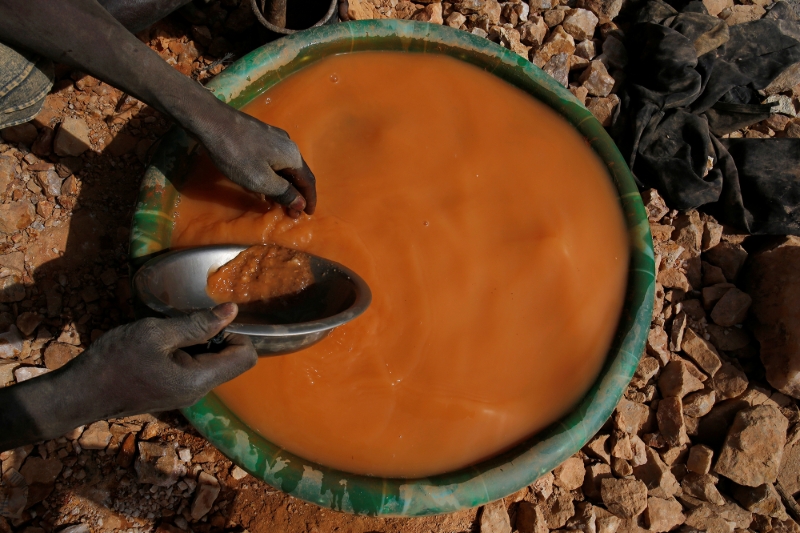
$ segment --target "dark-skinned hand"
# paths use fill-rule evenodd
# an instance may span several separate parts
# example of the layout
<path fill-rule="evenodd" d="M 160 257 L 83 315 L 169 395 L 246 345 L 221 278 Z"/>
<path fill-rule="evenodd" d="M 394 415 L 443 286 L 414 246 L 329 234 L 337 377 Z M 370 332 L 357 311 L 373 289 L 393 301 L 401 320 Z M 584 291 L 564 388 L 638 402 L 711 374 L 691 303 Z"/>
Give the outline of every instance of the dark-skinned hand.
<path fill-rule="evenodd" d="M 147 318 L 110 330 L 91 345 L 86 351 L 58 370 L 0 390 L 0 446 L 1 450 L 62 435 L 76 427 L 102 419 L 182 408 L 193 404 L 214 388 L 253 367 L 258 359 L 255 350 L 247 336 L 227 335 L 219 352 L 206 351 L 203 346 L 235 318 L 237 311 L 236 304 L 223 304 L 211 310 L 201 311 L 185 317 L 167 319 Z M 202 348 L 191 354 L 183 348 L 198 345 Z"/>
<path fill-rule="evenodd" d="M 287 214 L 296 219 L 304 210 L 308 215 L 314 212 L 317 200 L 315 177 L 302 157 L 297 146 L 283 129 L 265 124 L 230 107 L 222 107 L 220 116 L 211 124 L 195 132 L 219 170 L 232 181 L 249 190 L 263 194 L 287 208 Z"/>

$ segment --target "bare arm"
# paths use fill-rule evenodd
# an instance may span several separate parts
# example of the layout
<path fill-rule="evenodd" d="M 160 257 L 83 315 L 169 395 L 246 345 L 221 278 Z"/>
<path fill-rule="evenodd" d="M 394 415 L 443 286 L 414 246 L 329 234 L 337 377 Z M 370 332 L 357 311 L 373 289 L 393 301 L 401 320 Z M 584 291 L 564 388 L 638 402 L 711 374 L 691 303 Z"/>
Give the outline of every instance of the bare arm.
<path fill-rule="evenodd" d="M 244 372 L 256 363 L 257 355 L 247 336 L 227 335 L 224 348 L 220 352 L 191 355 L 180 348 L 204 343 L 232 321 L 238 311 L 234 304 L 225 304 L 184 318 L 170 319 L 145 319 L 113 329 L 102 336 L 83 353 L 59 369 L 16 385 L 0 388 L 0 451 L 39 441 L 58 437 L 79 426 L 102 419 L 186 407 L 193 404 L 214 387 Z"/>
<path fill-rule="evenodd" d="M 218 100 L 207 90 L 169 66 L 154 52 L 142 43 L 95 0 L 5 0 L 0 3 L 0 41 L 28 49 L 59 62 L 78 68 L 131 94 L 171 117 L 205 146 L 218 168 L 231 180 L 249 189 L 269 196 L 288 208 L 292 216 L 299 216 L 300 211 L 313 212 L 316 202 L 315 179 L 295 145 L 284 131 L 264 124 L 230 107 Z"/>

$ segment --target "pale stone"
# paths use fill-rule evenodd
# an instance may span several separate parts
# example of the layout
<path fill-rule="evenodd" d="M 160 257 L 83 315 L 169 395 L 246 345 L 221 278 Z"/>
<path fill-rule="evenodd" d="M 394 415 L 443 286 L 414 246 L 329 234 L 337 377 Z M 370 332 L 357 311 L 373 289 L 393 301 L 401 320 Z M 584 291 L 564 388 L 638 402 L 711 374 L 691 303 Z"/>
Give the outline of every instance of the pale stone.
<path fill-rule="evenodd" d="M 90 130 L 86 123 L 81 119 L 68 117 L 64 119 L 57 131 L 54 142 L 54 150 L 56 154 L 62 157 L 67 156 L 78 156 L 87 150 L 91 148 L 91 142 L 89 136 Z"/>
<path fill-rule="evenodd" d="M 777 477 L 785 443 L 788 421 L 778 409 L 768 404 L 740 410 L 734 419 L 714 469 L 716 473 L 727 477 L 738 484 L 753 487 L 774 482 Z"/>
<path fill-rule="evenodd" d="M 639 515 L 647 508 L 647 487 L 641 481 L 633 479 L 603 479 L 601 483 L 601 494 L 603 502 L 611 513 L 623 519 L 629 519 Z"/>

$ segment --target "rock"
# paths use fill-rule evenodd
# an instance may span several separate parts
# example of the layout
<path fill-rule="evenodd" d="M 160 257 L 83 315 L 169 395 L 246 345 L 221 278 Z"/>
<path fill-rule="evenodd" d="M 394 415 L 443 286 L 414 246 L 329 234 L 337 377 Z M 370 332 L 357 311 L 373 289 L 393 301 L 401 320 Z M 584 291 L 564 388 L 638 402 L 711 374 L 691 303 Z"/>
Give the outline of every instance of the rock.
<path fill-rule="evenodd" d="M 758 5 L 735 5 L 729 9 L 731 14 L 724 21 L 730 26 L 731 26 L 757 20 L 763 17 L 766 12 L 764 8 Z"/>
<path fill-rule="evenodd" d="M 518 533 L 550 533 L 543 513 L 539 506 L 527 501 L 523 501 L 518 504 L 516 517 L 515 528 Z"/>
<path fill-rule="evenodd" d="M 596 519 L 596 533 L 616 533 L 620 528 L 623 522 L 622 520 L 603 508 L 598 506 L 593 508 Z"/>
<path fill-rule="evenodd" d="M 133 461 L 136 449 L 136 438 L 134 433 L 129 433 L 123 439 L 116 458 L 116 464 L 123 468 L 129 468 Z"/>
<path fill-rule="evenodd" d="M 447 18 L 445 22 L 448 26 L 452 28 L 459 29 L 466 21 L 466 17 L 462 14 L 454 10 Z"/>
<path fill-rule="evenodd" d="M 199 520 L 210 511 L 220 491 L 220 487 L 219 483 L 215 477 L 205 472 L 200 472 L 198 479 L 198 484 L 195 497 L 191 505 L 190 514 L 193 520 Z M 503 513 L 506 514 L 506 523 L 509 529 L 486 529 L 486 531 L 501 533 L 511 533 L 510 524 L 508 521 L 508 516 L 503 505 Z M 484 520 L 482 516 L 481 521 L 481 529 L 483 530 Z M 484 512 L 491 506 L 484 506 Z M 502 505 L 502 500 L 499 504 Z"/>
<path fill-rule="evenodd" d="M 595 41 L 588 39 L 581 42 L 576 45 L 575 55 L 590 61 L 597 55 Z"/>
<path fill-rule="evenodd" d="M 620 478 L 630 476 L 632 473 L 632 468 L 630 464 L 627 460 L 618 458 L 616 457 L 612 457 L 611 468 L 614 476 Z"/>
<path fill-rule="evenodd" d="M 35 211 L 33 205 L 27 200 L 24 199 L 19 201 L 0 204 L 0 233 L 5 234 L 13 234 L 28 227 L 33 222 L 35 215 Z"/>
<path fill-rule="evenodd" d="M 442 24 L 444 23 L 442 15 L 442 4 L 439 2 L 435 2 L 427 5 L 411 17 L 412 20 L 428 22 L 435 24 Z"/>
<path fill-rule="evenodd" d="M 14 381 L 14 372 L 20 365 L 16 362 L 4 362 L 0 362 L 0 387 L 3 387 Z"/>
<path fill-rule="evenodd" d="M 793 495 L 800 491 L 800 442 L 796 442 L 785 447 L 781 463 L 777 480 L 784 488 L 786 492 Z"/>
<path fill-rule="evenodd" d="M 796 276 L 800 265 L 800 238 L 788 237 L 777 246 L 759 253 L 754 256 L 745 281 L 746 291 L 754 297 L 751 312 L 753 320 L 753 332 L 761 347 L 761 360 L 766 370 L 766 380 L 774 387 L 784 394 L 800 399 L 800 345 L 797 341 L 800 336 L 800 307 L 796 306 L 800 298 L 800 279 Z"/>
<path fill-rule="evenodd" d="M 504 26 L 494 26 L 490 29 L 489 38 L 521 56 L 527 60 L 529 55 L 529 48 L 521 43 L 520 38 L 520 34 L 516 29 L 503 27 Z"/>
<path fill-rule="evenodd" d="M 724 327 L 729 327 L 744 322 L 753 299 L 746 293 L 736 288 L 730 288 L 717 303 L 711 313 L 712 320 L 717 324 Z"/>
<path fill-rule="evenodd" d="M 556 27 L 550 34 L 543 45 L 537 50 L 532 59 L 532 62 L 541 68 L 548 62 L 553 55 L 560 53 L 564 53 L 571 55 L 575 49 L 574 38 L 565 32 L 562 27 Z"/>
<path fill-rule="evenodd" d="M 724 362 L 719 370 L 711 380 L 711 386 L 714 390 L 718 399 L 728 399 L 735 398 L 744 393 L 747 388 L 749 383 L 745 373 L 740 370 L 729 363 Z"/>
<path fill-rule="evenodd" d="M 560 27 L 560 25 L 563 21 L 566 15 L 566 10 L 557 8 L 555 9 L 550 9 L 543 13 L 543 18 L 548 28 L 553 28 Z"/>
<path fill-rule="evenodd" d="M 719 15 L 723 10 L 732 8 L 734 4 L 732 0 L 703 0 L 702 2 L 708 12 L 708 14 L 715 17 Z"/>
<path fill-rule="evenodd" d="M 583 105 L 585 105 L 586 98 L 589 92 L 583 87 L 575 87 L 573 86 L 568 88 L 578 101 Z M 578 56 L 572 56 L 574 58 Z"/>
<path fill-rule="evenodd" d="M 20 355 L 24 347 L 24 340 L 19 331 L 15 325 L 10 325 L 7 332 L 0 334 L 0 359 L 8 359 L 16 357 Z"/>
<path fill-rule="evenodd" d="M 715 285 L 704 287 L 702 290 L 702 298 L 705 309 L 711 310 L 722 297 L 730 290 L 736 287 L 730 283 L 720 283 Z"/>
<path fill-rule="evenodd" d="M 60 473 L 63 467 L 62 463 L 56 458 L 45 459 L 35 456 L 29 456 L 19 472 L 25 480 L 28 485 L 39 484 L 48 485 L 53 483 Z"/>
<path fill-rule="evenodd" d="M 247 472 L 238 466 L 234 466 L 232 470 L 231 471 L 231 475 L 235 480 L 239 481 L 243 479 L 248 475 Z"/>
<path fill-rule="evenodd" d="M 614 86 L 614 79 L 608 73 L 604 64 L 600 61 L 592 61 L 589 66 L 582 74 L 579 80 L 590 95 L 595 96 L 604 97 L 609 95 Z"/>
<path fill-rule="evenodd" d="M 701 390 L 705 387 L 702 382 L 694 376 L 690 370 L 690 363 L 679 360 L 673 360 L 667 364 L 659 378 L 658 383 L 659 389 L 663 397 L 673 397 L 682 398 L 692 392 Z"/>
<path fill-rule="evenodd" d="M 685 525 L 697 531 L 704 531 L 708 533 L 734 533 L 735 525 L 716 513 L 713 506 L 707 505 L 702 505 L 688 512 L 686 518 Z"/>
<path fill-rule="evenodd" d="M 646 451 L 647 462 L 644 464 L 633 469 L 633 476 L 644 483 L 650 495 L 664 499 L 668 499 L 675 495 L 679 490 L 679 485 L 675 477 L 668 466 L 664 463 L 656 451 L 647 446 Z"/>
<path fill-rule="evenodd" d="M 170 487 L 186 474 L 186 468 L 180 462 L 174 448 L 170 445 L 139 441 L 139 456 L 135 464 L 139 482 L 151 484 L 163 487 Z M 210 505 L 196 520 L 205 515 L 210 510 Z M 194 517 L 195 502 L 192 506 L 192 516 Z M 211 505 L 216 497 L 216 492 L 211 500 Z M 202 471 L 201 476 L 205 475 L 214 478 Z M 220 488 L 217 483 L 217 494 Z"/>
<path fill-rule="evenodd" d="M 750 337 L 742 328 L 726 328 L 713 324 L 707 324 L 706 329 L 710 337 L 710 341 L 718 350 L 727 351 L 733 351 L 742 349 L 749 345 L 751 341 Z"/>
<path fill-rule="evenodd" d="M 66 329 L 61 333 L 57 339 L 57 342 L 77 346 L 81 345 L 80 337 L 79 333 L 75 330 L 70 328 L 71 329 Z"/>
<path fill-rule="evenodd" d="M 593 37 L 595 29 L 598 23 L 598 17 L 590 11 L 585 9 L 578 8 L 576 9 L 571 9 L 567 14 L 562 24 L 565 31 L 579 41 L 590 39 Z"/>
<path fill-rule="evenodd" d="M 606 24 L 611 22 L 619 13 L 624 3 L 624 0 L 578 0 L 577 7 L 587 9 L 593 12 L 598 18 L 600 24 Z"/>
<path fill-rule="evenodd" d="M 483 15 L 488 17 L 490 24 L 494 25 L 499 24 L 502 11 L 500 3 L 496 0 L 461 0 L 454 5 L 456 10 L 466 15 L 472 14 Z"/>
<path fill-rule="evenodd" d="M 558 529 L 563 527 L 571 517 L 575 514 L 575 510 L 572 497 L 569 493 L 556 489 L 550 497 L 545 500 L 542 509 L 547 525 L 551 529 Z"/>
<path fill-rule="evenodd" d="M 669 212 L 669 208 L 667 207 L 665 202 L 656 189 L 648 189 L 641 193 L 641 196 L 648 214 L 648 220 L 652 223 L 657 223 Z"/>
<path fill-rule="evenodd" d="M 669 499 L 665 499 L 649 497 L 647 501 L 647 508 L 644 514 L 645 521 L 650 531 L 661 533 L 670 531 L 683 523 L 686 518 L 682 511 L 683 509 L 680 503 L 673 498 Z"/>
<path fill-rule="evenodd" d="M 57 131 L 54 142 L 54 152 L 61 157 L 70 156 L 78 156 L 87 150 L 91 148 L 91 142 L 89 136 L 89 128 L 85 122 L 81 119 L 68 117 L 64 119 Z"/>
<path fill-rule="evenodd" d="M 59 342 L 51 342 L 44 351 L 44 362 L 46 367 L 50 370 L 55 370 L 63 366 L 82 352 L 82 349 L 76 346 Z"/>
<path fill-rule="evenodd" d="M 691 328 L 687 328 L 681 346 L 681 350 L 696 364 L 711 377 L 722 367 L 722 362 L 715 348 L 707 341 L 701 337 Z"/>
<path fill-rule="evenodd" d="M 609 511 L 618 517 L 625 519 L 630 519 L 635 517 L 642 513 L 647 507 L 647 487 L 641 481 L 633 479 L 603 479 L 601 483 L 601 494 L 603 502 Z"/>
<path fill-rule="evenodd" d="M 762 405 L 744 409 L 737 413 L 731 426 L 717 462 L 714 471 L 741 485 L 755 487 L 767 483 L 773 483 L 777 477 L 785 443 L 788 421 L 777 408 L 769 405 Z"/>
<path fill-rule="evenodd" d="M 649 330 L 646 346 L 647 353 L 657 358 L 662 366 L 666 366 L 670 360 L 670 353 L 668 347 L 669 338 L 667 334 L 661 326 L 655 325 Z"/>
<path fill-rule="evenodd" d="M 23 335 L 28 336 L 32 335 L 41 323 L 43 318 L 37 312 L 23 312 L 17 317 L 16 326 Z"/>
<path fill-rule="evenodd" d="M 619 103 L 619 98 L 615 95 L 610 95 L 606 97 L 588 98 L 586 104 L 587 109 L 595 116 L 602 126 L 607 127 L 611 125 L 614 112 Z"/>
<path fill-rule="evenodd" d="M 667 443 L 672 446 L 678 446 L 685 444 L 689 441 L 684 422 L 682 402 L 680 398 L 672 397 L 662 399 L 658 404 L 657 419 L 660 433 Z"/>
<path fill-rule="evenodd" d="M 785 520 L 789 519 L 779 494 L 771 483 L 768 483 L 757 487 L 740 486 L 738 485 L 733 488 L 733 496 L 744 508 L 753 513 Z"/>
<path fill-rule="evenodd" d="M 530 15 L 528 21 L 523 24 L 519 27 L 520 41 L 524 44 L 530 46 L 535 49 L 538 49 L 542 44 L 546 36 L 548 28 L 542 17 L 535 15 Z"/>
<path fill-rule="evenodd" d="M 631 465 L 635 467 L 643 465 L 647 463 L 647 447 L 643 440 L 636 435 L 631 437 L 631 444 L 633 451 L 633 457 L 631 460 Z"/>
<path fill-rule="evenodd" d="M 548 499 L 553 492 L 554 477 L 552 472 L 548 472 L 535 481 L 530 487 L 532 491 L 541 495 L 541 499 Z"/>
<path fill-rule="evenodd" d="M 594 500 L 601 501 L 601 484 L 603 479 L 609 479 L 613 478 L 611 468 L 608 464 L 602 463 L 597 463 L 586 467 L 583 488 L 583 494 Z"/>
<path fill-rule="evenodd" d="M 742 246 L 738 244 L 724 241 L 706 251 L 704 255 L 704 259 L 711 264 L 721 268 L 727 280 L 731 281 L 735 281 L 748 255 Z"/>
<path fill-rule="evenodd" d="M 667 268 L 658 272 L 657 281 L 667 288 L 675 288 L 683 290 L 685 292 L 691 291 L 692 289 L 685 274 L 676 268 Z"/>
<path fill-rule="evenodd" d="M 0 136 L 5 141 L 9 143 L 16 143 L 23 144 L 27 146 L 31 145 L 36 140 L 38 133 L 36 127 L 30 122 L 19 124 L 19 125 L 7 127 L 0 130 Z"/>
<path fill-rule="evenodd" d="M 716 403 L 710 412 L 705 416 L 701 418 L 698 430 L 697 441 L 712 447 L 721 446 L 725 439 L 736 415 L 741 410 L 751 406 L 745 401 L 737 398 L 735 399 L 727 400 Z"/>
<path fill-rule="evenodd" d="M 601 460 L 607 464 L 609 464 L 611 459 L 610 452 L 610 444 L 609 435 L 602 434 L 597 436 L 585 446 L 584 451 L 589 455 Z"/>
<path fill-rule="evenodd" d="M 701 475 L 708 474 L 710 471 L 713 455 L 713 450 L 707 446 L 701 444 L 693 446 L 690 450 L 686 465 L 688 470 L 696 474 Z"/>
<path fill-rule="evenodd" d="M 5 192 L 8 187 L 14 180 L 16 176 L 16 168 L 18 164 L 16 159 L 12 157 L 4 155 L 0 155 L 0 193 Z"/>
<path fill-rule="evenodd" d="M 544 72 L 552 77 L 563 86 L 567 88 L 568 82 L 568 78 L 570 67 L 568 54 L 561 52 L 553 55 L 543 67 Z"/>
<path fill-rule="evenodd" d="M 622 398 L 616 408 L 617 419 L 620 425 L 620 429 L 631 435 L 638 434 L 644 427 L 650 416 L 650 410 L 646 405 L 639 403 L 630 401 L 625 398 Z"/>
<path fill-rule="evenodd" d="M 721 268 L 715 266 L 703 261 L 702 264 L 702 282 L 703 286 L 707 286 L 728 283 Z"/>
<path fill-rule="evenodd" d="M 688 495 L 716 505 L 723 505 L 727 502 L 717 489 L 716 485 L 717 479 L 710 474 L 702 474 L 690 473 L 685 476 L 681 482 L 681 486 L 683 493 Z"/>
<path fill-rule="evenodd" d="M 787 91 L 789 91 L 800 82 L 800 61 L 787 68 L 771 81 L 769 85 L 763 89 L 763 93 L 767 95 L 771 95 Z"/>
<path fill-rule="evenodd" d="M 23 281 L 22 272 L 18 270 L 14 270 L 6 267 L 0 267 L 0 302 L 18 302 L 25 299 L 26 293 Z M 10 317 L 6 323 L 11 323 L 12 319 Z M 7 350 L 1 350 L 7 353 Z"/>
<path fill-rule="evenodd" d="M 50 199 L 61 196 L 62 180 L 55 170 L 48 170 L 46 171 L 36 173 L 37 180 L 46 196 Z"/>
<path fill-rule="evenodd" d="M 616 428 L 612 434 L 610 440 L 609 440 L 612 458 L 624 459 L 627 460 L 633 458 L 633 451 L 630 440 L 629 434 Z"/>
<path fill-rule="evenodd" d="M 792 98 L 788 96 L 775 94 L 775 95 L 770 96 L 761 103 L 764 104 L 774 104 L 770 112 L 773 114 L 780 114 L 795 118 L 797 115 Z"/>
<path fill-rule="evenodd" d="M 112 435 L 109 429 L 109 424 L 105 421 L 98 421 L 88 426 L 83 432 L 78 441 L 83 449 L 98 450 L 105 449 L 112 439 Z"/>
<path fill-rule="evenodd" d="M 501 4 L 502 8 L 501 15 L 501 20 L 505 20 L 514 27 L 523 22 L 527 21 L 530 11 L 528 3 L 520 0 L 513 0 Z"/>
<path fill-rule="evenodd" d="M 575 490 L 583 485 L 585 471 L 583 461 L 576 457 L 571 457 L 553 470 L 554 478 L 554 484 L 568 491 Z"/>
<path fill-rule="evenodd" d="M 20 383 L 39 376 L 48 372 L 49 372 L 49 369 L 36 367 L 26 366 L 15 368 L 14 372 L 14 376 L 17 383 Z"/>
<path fill-rule="evenodd" d="M 531 14 L 541 13 L 548 10 L 552 9 L 552 4 L 551 0 L 528 0 L 529 8 Z"/>

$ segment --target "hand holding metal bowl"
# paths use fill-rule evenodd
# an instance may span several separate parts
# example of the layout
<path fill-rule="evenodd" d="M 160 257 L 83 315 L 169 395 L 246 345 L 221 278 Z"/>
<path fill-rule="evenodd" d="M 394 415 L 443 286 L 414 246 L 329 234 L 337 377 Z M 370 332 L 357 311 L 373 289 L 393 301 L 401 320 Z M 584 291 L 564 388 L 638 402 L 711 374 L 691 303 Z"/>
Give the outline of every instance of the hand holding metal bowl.
<path fill-rule="evenodd" d="M 361 315 L 371 303 L 371 291 L 363 279 L 351 270 L 335 262 L 309 254 L 314 283 L 282 305 L 280 311 L 270 312 L 251 310 L 243 306 L 234 322 L 225 328 L 225 333 L 236 333 L 249 336 L 260 356 L 287 354 L 301 350 L 321 340 L 337 327 Z M 208 276 L 249 247 L 240 245 L 216 245 L 171 251 L 151 259 L 136 273 L 133 282 L 137 297 L 154 312 L 170 317 L 180 317 L 197 310 L 211 308 L 217 304 L 206 291 Z"/>

